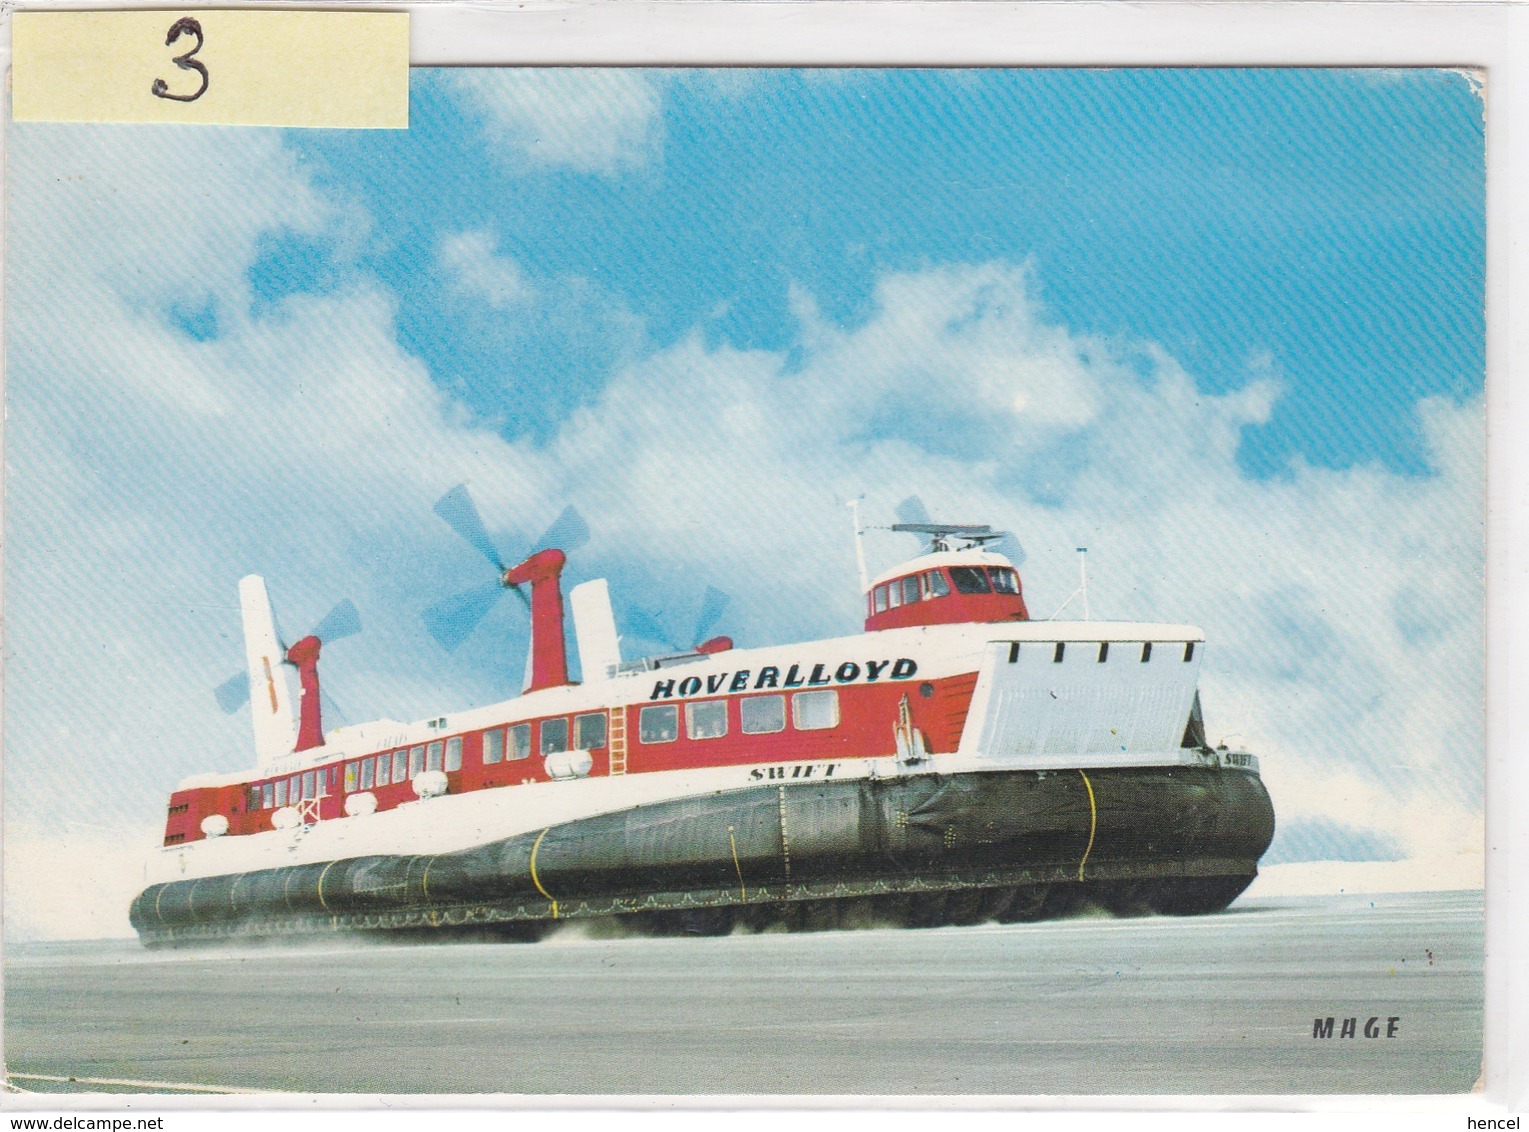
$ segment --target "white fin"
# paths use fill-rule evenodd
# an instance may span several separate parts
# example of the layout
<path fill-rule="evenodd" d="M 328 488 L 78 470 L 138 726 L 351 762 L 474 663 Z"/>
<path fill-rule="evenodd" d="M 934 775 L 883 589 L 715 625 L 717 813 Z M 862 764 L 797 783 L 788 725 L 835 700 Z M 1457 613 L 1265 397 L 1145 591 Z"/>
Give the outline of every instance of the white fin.
<path fill-rule="evenodd" d="M 611 678 L 620 662 L 619 639 L 614 620 L 606 579 L 595 579 L 573 587 L 569 595 L 579 656 L 582 682 L 586 684 Z"/>
<path fill-rule="evenodd" d="M 257 764 L 263 766 L 291 754 L 296 740 L 297 722 L 285 658 L 276 631 L 274 618 L 263 579 L 254 574 L 240 580 L 239 591 L 244 631 Z"/>

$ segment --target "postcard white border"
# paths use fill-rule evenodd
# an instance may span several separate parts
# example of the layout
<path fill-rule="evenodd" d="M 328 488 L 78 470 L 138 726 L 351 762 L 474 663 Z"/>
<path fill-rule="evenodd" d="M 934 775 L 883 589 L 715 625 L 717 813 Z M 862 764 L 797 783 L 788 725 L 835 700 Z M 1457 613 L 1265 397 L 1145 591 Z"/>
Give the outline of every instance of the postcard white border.
<path fill-rule="evenodd" d="M 1229 1113 L 1320 1113 L 1350 1129 L 1357 1114 L 1385 1121 L 1387 1128 L 1438 1127 L 1441 1115 L 1463 1129 L 1464 1117 L 1520 1112 L 1529 1106 L 1529 906 L 1524 890 L 1529 871 L 1529 823 L 1518 818 L 1514 800 L 1528 801 L 1529 656 L 1529 462 L 1518 439 L 1529 435 L 1529 393 L 1519 372 L 1529 361 L 1529 319 L 1523 313 L 1529 268 L 1529 4 L 1513 2 L 1396 2 L 1031 0 L 1019 3 L 964 0 L 480 0 L 425 0 L 418 3 L 219 3 L 215 7 L 355 8 L 410 11 L 412 65 L 830 66 L 1049 67 L 1076 66 L 1443 66 L 1486 71 L 1488 165 L 1487 380 L 1488 452 L 1486 1045 L 1483 1079 L 1477 1095 L 1462 1097 L 1295 1096 L 906 1098 L 742 1097 L 387 1097 L 387 1107 L 417 1126 L 424 1112 L 452 1106 L 451 1121 L 488 1128 L 488 1110 L 516 1109 L 519 1120 L 556 1109 L 581 1122 L 618 1107 L 637 1126 L 708 1121 L 757 1127 L 783 1110 L 815 1110 L 823 1127 L 845 1110 L 884 1109 L 881 1118 L 896 1126 L 913 1109 L 969 1113 L 995 1109 L 1040 1110 L 1025 1118 L 1049 1129 L 1072 1114 L 1091 1114 L 1090 1126 L 1132 1111 L 1134 1124 L 1161 1125 L 1169 1112 L 1222 1120 Z M 164 1112 L 174 1124 L 194 1112 L 242 1110 L 267 1122 L 272 1110 L 309 1111 L 327 1127 L 349 1109 L 348 1127 L 381 1118 L 376 1097 L 184 1098 L 70 1097 L 67 1109 L 41 1096 L 0 1095 L 0 1108 L 12 1114 L 131 1110 L 135 1116 Z M 194 4 L 77 1 L 11 4 L 8 10 L 190 8 Z M 0 66 L 10 71 L 10 24 L 0 26 Z"/>

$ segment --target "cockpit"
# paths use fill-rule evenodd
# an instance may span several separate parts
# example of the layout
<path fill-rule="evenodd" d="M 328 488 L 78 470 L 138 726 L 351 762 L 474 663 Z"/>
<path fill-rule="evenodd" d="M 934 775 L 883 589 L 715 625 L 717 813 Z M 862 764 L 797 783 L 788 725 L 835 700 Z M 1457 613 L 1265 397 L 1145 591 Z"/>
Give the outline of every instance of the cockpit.
<path fill-rule="evenodd" d="M 1020 579 L 1012 565 L 1004 557 L 975 549 L 962 552 L 939 552 L 918 558 L 875 580 L 867 594 L 866 631 L 932 624 L 1028 620 Z"/>

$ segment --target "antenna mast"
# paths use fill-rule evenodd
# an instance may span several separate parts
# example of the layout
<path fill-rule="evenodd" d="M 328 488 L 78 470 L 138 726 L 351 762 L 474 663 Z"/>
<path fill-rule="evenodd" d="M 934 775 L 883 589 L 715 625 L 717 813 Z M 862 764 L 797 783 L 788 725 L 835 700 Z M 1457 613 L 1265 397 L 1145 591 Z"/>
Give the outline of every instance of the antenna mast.
<path fill-rule="evenodd" d="M 1085 621 L 1091 620 L 1087 589 L 1086 557 L 1087 553 L 1087 547 L 1078 547 L 1080 574 L 1080 584 L 1054 612 L 1045 620 L 1055 620 L 1071 603 L 1074 599 L 1081 596 Z"/>
<path fill-rule="evenodd" d="M 1080 573 L 1080 591 L 1083 602 L 1085 621 L 1091 620 L 1088 597 L 1086 565 L 1087 557 L 1087 547 L 1078 547 L 1077 551 L 1079 555 Z"/>
<path fill-rule="evenodd" d="M 847 502 L 852 514 L 852 519 L 854 530 L 856 555 L 862 594 L 868 591 L 869 587 L 868 573 L 864 554 L 862 532 L 859 520 L 858 499 Z"/>

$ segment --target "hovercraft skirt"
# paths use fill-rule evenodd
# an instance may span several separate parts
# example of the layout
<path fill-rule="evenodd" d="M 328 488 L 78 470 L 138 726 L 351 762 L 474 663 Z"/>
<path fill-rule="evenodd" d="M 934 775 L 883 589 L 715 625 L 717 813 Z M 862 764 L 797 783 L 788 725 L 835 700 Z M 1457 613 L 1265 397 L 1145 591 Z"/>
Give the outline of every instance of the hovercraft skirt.
<path fill-rule="evenodd" d="M 1179 766 L 1081 771 L 1006 771 L 764 785 L 628 808 L 440 855 L 375 855 L 152 885 L 134 899 L 130 919 L 145 943 L 174 943 L 223 938 L 524 923 L 682 909 L 745 908 L 759 912 L 781 905 L 964 892 L 963 915 L 1007 918 L 1019 891 L 1086 892 L 1096 886 L 1127 903 L 1136 890 L 1154 910 L 1194 912 L 1223 907 L 1251 880 L 1275 830 L 1272 805 L 1258 776 L 1241 770 Z"/>

